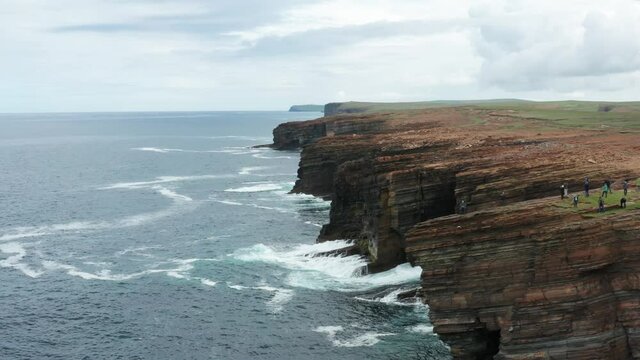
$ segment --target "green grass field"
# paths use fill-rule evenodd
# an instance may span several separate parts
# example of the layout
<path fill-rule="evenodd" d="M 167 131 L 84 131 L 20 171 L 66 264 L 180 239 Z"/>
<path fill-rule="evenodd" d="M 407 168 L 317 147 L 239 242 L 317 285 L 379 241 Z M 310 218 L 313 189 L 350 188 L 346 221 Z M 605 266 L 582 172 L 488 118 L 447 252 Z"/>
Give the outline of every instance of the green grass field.
<path fill-rule="evenodd" d="M 361 102 L 348 102 L 340 104 L 339 111 L 354 113 L 368 113 L 402 111 L 449 107 L 460 107 L 491 111 L 503 111 L 511 117 L 522 118 L 523 126 L 528 121 L 545 127 L 556 128 L 575 128 L 599 130 L 604 129 L 613 129 L 629 131 L 640 131 L 640 102 L 609 102 L 587 101 L 562 101 L 540 102 L 512 99 L 498 99 L 494 100 L 440 101 L 385 103 Z"/>

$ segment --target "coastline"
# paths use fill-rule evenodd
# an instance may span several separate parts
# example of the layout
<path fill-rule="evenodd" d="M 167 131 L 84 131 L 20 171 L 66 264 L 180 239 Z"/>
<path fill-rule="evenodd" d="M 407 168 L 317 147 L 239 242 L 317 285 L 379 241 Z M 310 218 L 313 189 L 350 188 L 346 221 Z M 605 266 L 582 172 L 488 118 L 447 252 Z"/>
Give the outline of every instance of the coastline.
<path fill-rule="evenodd" d="M 550 125 L 543 119 L 520 117 L 510 109 L 492 109 L 463 106 L 392 112 L 344 114 L 307 121 L 281 124 L 274 131 L 274 148 L 285 150 L 302 148 L 298 179 L 293 191 L 332 199 L 330 222 L 323 226 L 317 241 L 347 239 L 356 241 L 360 253 L 368 255 L 370 272 L 386 270 L 406 261 L 423 266 L 421 293 L 429 307 L 434 330 L 450 347 L 455 359 L 486 358 L 515 359 L 565 356 L 590 359 L 609 354 L 615 358 L 638 358 L 640 351 L 640 312 L 634 304 L 640 287 L 637 256 L 640 250 L 630 239 L 640 237 L 635 198 L 627 211 L 613 210 L 597 216 L 587 201 L 575 210 L 557 197 L 559 184 L 566 182 L 574 194 L 581 190 L 583 178 L 588 175 L 596 188 L 606 179 L 640 178 L 640 157 L 633 150 L 639 136 L 624 129 L 566 129 Z M 467 203 L 466 214 L 458 214 L 461 199 Z"/>

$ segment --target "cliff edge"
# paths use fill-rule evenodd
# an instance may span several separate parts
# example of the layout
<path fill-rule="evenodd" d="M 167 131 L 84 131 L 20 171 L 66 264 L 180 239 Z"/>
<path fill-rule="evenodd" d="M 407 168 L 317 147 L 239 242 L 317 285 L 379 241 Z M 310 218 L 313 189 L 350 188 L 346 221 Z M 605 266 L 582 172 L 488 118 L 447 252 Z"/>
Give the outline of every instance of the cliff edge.
<path fill-rule="evenodd" d="M 630 113 L 599 112 L 597 104 L 588 104 L 589 120 L 571 127 L 565 122 L 576 114 L 573 103 L 569 114 L 546 103 L 532 110 L 519 104 L 502 107 L 444 107 L 398 112 L 330 116 L 316 120 L 283 124 L 274 130 L 274 148 L 302 148 L 297 182 L 293 190 L 332 199 L 330 222 L 322 228 L 318 240 L 353 239 L 370 260 L 370 271 L 385 270 L 407 260 L 422 267 L 422 293 L 431 310 L 429 314 L 437 332 L 449 346 L 455 359 L 640 359 L 640 208 L 640 195 L 632 189 L 625 209 L 618 209 L 622 180 L 640 178 L 640 134 L 626 122 Z M 569 199 L 560 200 L 560 184 L 567 184 L 571 195 L 582 193 L 584 177 L 589 177 L 592 188 L 591 197 L 582 196 L 574 209 Z M 606 198 L 606 212 L 596 213 L 599 188 L 605 180 L 614 181 L 615 192 Z"/>

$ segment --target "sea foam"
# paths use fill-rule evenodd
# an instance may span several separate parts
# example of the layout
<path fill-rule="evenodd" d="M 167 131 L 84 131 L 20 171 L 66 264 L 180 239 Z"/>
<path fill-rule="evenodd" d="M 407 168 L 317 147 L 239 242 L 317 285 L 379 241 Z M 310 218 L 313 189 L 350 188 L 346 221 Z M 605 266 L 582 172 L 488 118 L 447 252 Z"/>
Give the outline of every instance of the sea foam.
<path fill-rule="evenodd" d="M 290 286 L 320 290 L 332 290 L 348 292 L 365 291 L 382 287 L 416 282 L 420 279 L 421 268 L 405 263 L 385 272 L 368 275 L 362 275 L 362 270 L 367 264 L 366 258 L 358 256 L 316 256 L 319 254 L 336 250 L 349 246 L 352 243 L 345 241 L 330 241 L 312 245 L 298 245 L 292 248 L 284 249 L 278 249 L 262 244 L 258 244 L 251 247 L 238 250 L 229 256 L 234 259 L 247 262 L 260 262 L 272 264 L 291 270 L 286 279 L 286 283 Z"/>
<path fill-rule="evenodd" d="M 330 342 L 336 347 L 359 347 L 372 346 L 380 342 L 382 337 L 396 335 L 393 333 L 385 333 L 367 332 L 348 339 L 342 339 L 338 338 L 338 334 L 344 332 L 344 328 L 341 326 L 320 326 L 313 330 L 316 332 L 325 334 Z"/>

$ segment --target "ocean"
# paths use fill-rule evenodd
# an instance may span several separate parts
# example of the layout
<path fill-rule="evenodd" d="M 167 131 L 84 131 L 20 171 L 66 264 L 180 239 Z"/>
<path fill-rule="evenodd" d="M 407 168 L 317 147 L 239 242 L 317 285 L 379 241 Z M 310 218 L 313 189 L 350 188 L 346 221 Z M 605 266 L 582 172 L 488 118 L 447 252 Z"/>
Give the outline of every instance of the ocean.
<path fill-rule="evenodd" d="M 288 194 L 296 179 L 299 153 L 251 147 L 271 142 L 271 130 L 281 122 L 319 117 L 320 113 L 256 112 L 177 112 L 157 113 L 0 114 L 0 352 L 0 359 L 410 359 L 417 358 L 449 359 L 447 347 L 433 334 L 425 304 L 397 302 L 396 296 L 400 291 L 417 287 L 421 270 L 405 264 L 384 273 L 360 276 L 358 271 L 366 262 L 358 257 L 313 257 L 318 253 L 345 246 L 345 241 L 314 244 L 321 225 L 327 222 L 331 203 L 306 195 Z"/>

